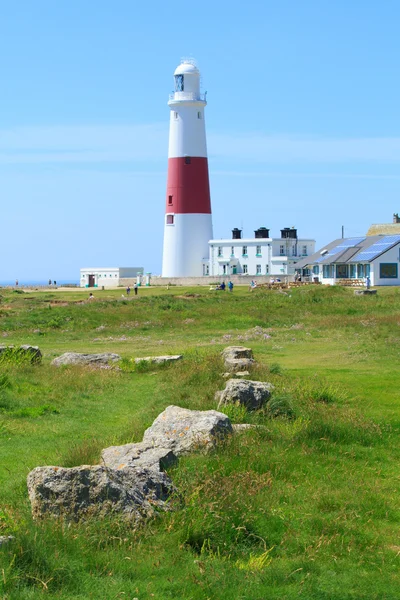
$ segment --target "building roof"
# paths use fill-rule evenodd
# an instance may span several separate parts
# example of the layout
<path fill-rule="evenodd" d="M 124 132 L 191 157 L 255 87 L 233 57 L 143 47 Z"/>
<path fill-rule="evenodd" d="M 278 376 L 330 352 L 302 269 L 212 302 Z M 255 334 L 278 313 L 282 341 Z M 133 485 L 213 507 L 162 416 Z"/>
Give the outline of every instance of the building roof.
<path fill-rule="evenodd" d="M 380 235 L 396 235 L 396 234 L 400 235 L 400 223 L 388 223 L 386 224 L 372 224 L 367 232 L 367 236 Z"/>
<path fill-rule="evenodd" d="M 400 234 L 398 235 L 380 235 L 368 236 L 364 238 L 347 238 L 335 240 L 312 255 L 301 260 L 296 263 L 296 269 L 305 268 L 310 265 L 319 264 L 326 265 L 330 264 L 345 263 L 371 262 L 388 250 L 400 243 Z"/>

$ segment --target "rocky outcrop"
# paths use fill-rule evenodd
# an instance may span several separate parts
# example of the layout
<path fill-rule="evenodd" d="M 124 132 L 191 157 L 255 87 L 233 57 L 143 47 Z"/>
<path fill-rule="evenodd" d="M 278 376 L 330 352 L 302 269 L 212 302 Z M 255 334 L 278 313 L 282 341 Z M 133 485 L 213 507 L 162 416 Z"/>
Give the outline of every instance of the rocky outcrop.
<path fill-rule="evenodd" d="M 104 516 L 111 513 L 118 513 L 130 519 L 137 521 L 150 515 L 156 510 L 165 510 L 169 508 L 168 499 L 175 490 L 170 478 L 163 471 L 177 460 L 178 456 L 194 451 L 207 451 L 215 446 L 218 440 L 233 432 L 229 417 L 216 411 L 195 411 L 169 405 L 156 419 L 146 431 L 142 442 L 110 447 L 102 450 L 102 465 L 69 468 L 57 467 L 39 467 L 30 472 L 27 479 L 29 496 L 32 507 L 33 516 L 37 518 L 47 516 L 60 517 L 70 520 L 78 520 L 92 516 Z"/>
<path fill-rule="evenodd" d="M 254 381 L 243 379 L 230 379 L 226 384 L 225 390 L 216 393 L 216 398 L 218 401 L 218 409 L 229 404 L 237 404 L 245 406 L 249 410 L 256 410 L 262 407 L 271 398 L 271 393 L 274 388 L 272 384 L 265 382 Z"/>
<path fill-rule="evenodd" d="M 104 466 L 96 466 L 83 466 L 71 468 L 51 467 L 39 467 L 30 472 L 27 479 L 29 497 L 34 518 L 49 516 L 64 518 L 68 520 L 78 520 L 94 516 L 103 516 L 114 513 L 118 513 L 135 522 L 152 515 L 155 510 L 168 510 L 167 500 L 175 488 L 167 475 L 155 469 L 133 468 L 110 469 Z"/>
<path fill-rule="evenodd" d="M 231 373 L 234 373 L 242 371 L 247 370 L 253 366 L 254 364 L 253 354 L 251 349 L 241 346 L 231 346 L 224 349 L 222 353 L 222 356 L 224 360 L 224 365 L 226 370 Z"/>
<path fill-rule="evenodd" d="M 233 432 L 232 426 L 228 417 L 222 413 L 213 410 L 205 411 L 190 410 L 175 406 L 169 406 L 158 416 L 151 426 L 144 433 L 143 441 L 157 447 L 170 448 L 177 457 L 195 451 L 207 452 L 215 446 L 217 442 Z"/>
<path fill-rule="evenodd" d="M 9 345 L 0 345 L 0 359 L 3 358 L 17 359 L 27 360 L 32 363 L 36 363 L 40 362 L 42 358 L 42 354 L 38 346 L 24 345 L 19 346 Z"/>
<path fill-rule="evenodd" d="M 167 355 L 163 356 L 152 356 L 140 358 L 135 358 L 134 360 L 135 364 L 138 364 L 142 362 L 145 362 L 153 364 L 163 364 L 173 362 L 175 362 L 182 359 L 184 357 L 181 355 Z"/>
<path fill-rule="evenodd" d="M 85 365 L 98 367 L 101 366 L 107 366 L 111 363 L 117 362 L 122 358 L 117 354 L 111 353 L 89 354 L 70 352 L 68 352 L 54 359 L 50 364 L 54 366 L 71 365 Z"/>

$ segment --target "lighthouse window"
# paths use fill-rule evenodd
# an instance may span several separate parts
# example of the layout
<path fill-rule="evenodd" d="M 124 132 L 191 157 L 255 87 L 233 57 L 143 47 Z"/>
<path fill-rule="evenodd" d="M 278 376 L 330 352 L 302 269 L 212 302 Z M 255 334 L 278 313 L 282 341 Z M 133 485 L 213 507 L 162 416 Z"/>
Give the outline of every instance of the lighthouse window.
<path fill-rule="evenodd" d="M 174 117 L 177 121 L 178 117 L 178 113 L 176 112 L 174 112 Z"/>
<path fill-rule="evenodd" d="M 184 90 L 184 76 L 182 75 L 176 75 L 175 78 L 175 91 L 178 92 L 183 92 Z"/>
<path fill-rule="evenodd" d="M 198 119 L 201 119 L 202 117 L 202 115 L 200 111 L 198 113 Z"/>
<path fill-rule="evenodd" d="M 173 223 L 174 225 L 174 215 L 166 215 L 166 224 L 172 225 Z"/>
<path fill-rule="evenodd" d="M 189 165 L 190 163 L 191 165 L 191 157 L 187 156 L 185 158 L 185 164 Z"/>
<path fill-rule="evenodd" d="M 171 205 L 172 205 L 173 201 L 173 197 L 174 196 L 170 195 L 168 197 L 168 204 Z"/>

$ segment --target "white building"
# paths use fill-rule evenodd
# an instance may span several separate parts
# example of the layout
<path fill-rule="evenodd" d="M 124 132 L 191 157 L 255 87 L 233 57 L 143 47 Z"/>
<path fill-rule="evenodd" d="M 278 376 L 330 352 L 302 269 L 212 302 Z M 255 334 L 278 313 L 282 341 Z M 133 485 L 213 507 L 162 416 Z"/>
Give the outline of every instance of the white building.
<path fill-rule="evenodd" d="M 125 278 L 137 278 L 138 276 L 143 274 L 144 270 L 142 267 L 133 267 L 129 268 L 115 267 L 113 268 L 82 268 L 80 271 L 80 287 L 108 287 L 106 288 L 117 287 L 120 285 L 120 279 Z"/>
<path fill-rule="evenodd" d="M 281 237 L 277 238 L 270 237 L 268 229 L 262 227 L 255 231 L 255 238 L 242 238 L 242 231 L 236 228 L 232 230 L 232 239 L 209 240 L 209 261 L 203 261 L 203 275 L 218 276 L 240 275 L 259 276 L 282 276 L 294 274 L 296 262 L 314 253 L 315 249 L 315 239 L 297 238 L 297 231 L 294 227 L 281 229 Z"/>
<path fill-rule="evenodd" d="M 400 285 L 399 267 L 400 257 L 400 235 L 370 235 L 364 237 L 339 239 L 332 242 L 321 249 L 321 250 L 296 264 L 296 269 L 303 275 L 307 275 L 311 272 L 314 277 L 318 277 L 323 284 L 333 285 L 339 282 L 349 281 L 357 279 L 362 280 L 369 276 L 372 286 L 391 285 Z"/>

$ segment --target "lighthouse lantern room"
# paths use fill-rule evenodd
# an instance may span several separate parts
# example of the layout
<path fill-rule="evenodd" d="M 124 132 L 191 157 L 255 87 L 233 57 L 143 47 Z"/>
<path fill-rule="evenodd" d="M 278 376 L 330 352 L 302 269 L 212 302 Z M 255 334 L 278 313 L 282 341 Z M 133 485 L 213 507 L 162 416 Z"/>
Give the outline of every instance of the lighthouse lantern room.
<path fill-rule="evenodd" d="M 200 72 L 192 60 L 183 60 L 174 73 L 175 89 L 171 95 L 168 104 L 170 108 L 170 124 L 167 185 L 162 277 L 190 277 L 203 275 L 203 264 L 208 261 L 208 242 L 213 236 L 205 126 L 204 111 L 206 104 L 206 95 L 200 92 Z"/>

